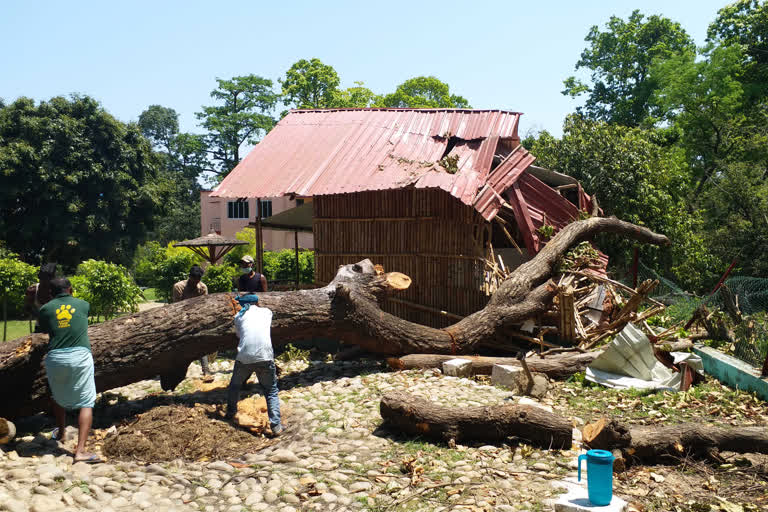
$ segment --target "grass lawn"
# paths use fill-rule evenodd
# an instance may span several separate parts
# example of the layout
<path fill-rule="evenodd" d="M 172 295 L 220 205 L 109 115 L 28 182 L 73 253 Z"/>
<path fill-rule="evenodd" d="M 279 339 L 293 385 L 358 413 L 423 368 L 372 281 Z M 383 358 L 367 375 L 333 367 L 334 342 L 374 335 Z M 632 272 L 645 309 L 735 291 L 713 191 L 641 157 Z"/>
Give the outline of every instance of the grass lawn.
<path fill-rule="evenodd" d="M 159 297 L 155 288 L 147 288 L 142 291 L 146 302 L 159 302 L 163 301 Z"/>
<path fill-rule="evenodd" d="M 6 340 L 12 340 L 30 333 L 29 325 L 29 321 L 25 320 L 9 320 L 7 324 L 7 329 Z"/>

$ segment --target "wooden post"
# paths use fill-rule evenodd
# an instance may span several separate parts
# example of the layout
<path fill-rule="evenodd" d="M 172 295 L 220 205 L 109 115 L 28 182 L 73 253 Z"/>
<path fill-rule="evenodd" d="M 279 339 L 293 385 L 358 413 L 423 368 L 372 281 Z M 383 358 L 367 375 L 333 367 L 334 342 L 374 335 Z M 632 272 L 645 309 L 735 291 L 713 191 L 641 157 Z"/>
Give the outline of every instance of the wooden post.
<path fill-rule="evenodd" d="M 257 197 L 256 204 L 256 225 L 255 229 L 256 233 L 255 239 L 256 243 L 256 271 L 263 274 L 263 233 L 261 221 L 261 199 Z"/>
<path fill-rule="evenodd" d="M 296 290 L 300 290 L 300 277 L 299 258 L 298 235 L 298 229 L 294 233 L 295 251 L 296 273 Z"/>
<path fill-rule="evenodd" d="M 572 342 L 576 339 L 575 314 L 575 308 L 573 290 L 569 285 L 565 290 L 561 289 L 558 294 L 560 312 L 559 325 L 559 330 L 560 338 L 564 341 Z"/>
<path fill-rule="evenodd" d="M 723 275 L 720 279 L 715 287 L 710 294 L 710 296 L 714 294 L 721 286 L 728 276 L 734 267 L 737 262 L 737 258 L 734 258 L 734 259 L 731 264 Z"/>
<path fill-rule="evenodd" d="M 639 254 L 639 250 L 636 246 L 634 249 L 632 268 L 633 282 L 633 288 L 637 289 L 638 279 L 638 272 Z"/>

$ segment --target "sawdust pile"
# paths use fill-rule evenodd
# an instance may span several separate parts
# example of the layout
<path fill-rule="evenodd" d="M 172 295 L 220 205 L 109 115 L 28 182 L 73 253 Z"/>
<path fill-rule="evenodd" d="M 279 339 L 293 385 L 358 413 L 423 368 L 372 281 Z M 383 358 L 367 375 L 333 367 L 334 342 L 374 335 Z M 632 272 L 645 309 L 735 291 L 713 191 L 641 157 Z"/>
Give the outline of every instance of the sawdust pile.
<path fill-rule="evenodd" d="M 149 462 L 169 461 L 179 458 L 195 461 L 218 460 L 241 456 L 245 453 L 253 452 L 275 443 L 278 439 L 271 439 L 264 436 L 269 424 L 266 412 L 266 404 L 263 397 L 253 397 L 239 401 L 239 409 L 235 425 L 222 419 L 220 415 L 222 408 L 213 405 L 197 404 L 192 407 L 181 405 L 160 406 L 140 415 L 135 419 L 118 427 L 116 433 L 108 436 L 104 441 L 103 452 L 111 458 Z"/>

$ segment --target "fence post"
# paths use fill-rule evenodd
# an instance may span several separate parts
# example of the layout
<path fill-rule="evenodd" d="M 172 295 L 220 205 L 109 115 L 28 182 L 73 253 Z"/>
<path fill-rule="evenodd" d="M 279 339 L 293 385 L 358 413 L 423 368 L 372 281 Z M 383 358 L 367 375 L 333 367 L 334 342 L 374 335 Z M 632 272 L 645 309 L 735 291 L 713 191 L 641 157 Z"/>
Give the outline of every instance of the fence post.
<path fill-rule="evenodd" d="M 715 287 L 709 295 L 713 295 L 721 286 L 728 276 L 734 267 L 737 262 L 738 258 L 734 258 L 734 259 L 731 264 L 723 275 L 720 279 Z"/>

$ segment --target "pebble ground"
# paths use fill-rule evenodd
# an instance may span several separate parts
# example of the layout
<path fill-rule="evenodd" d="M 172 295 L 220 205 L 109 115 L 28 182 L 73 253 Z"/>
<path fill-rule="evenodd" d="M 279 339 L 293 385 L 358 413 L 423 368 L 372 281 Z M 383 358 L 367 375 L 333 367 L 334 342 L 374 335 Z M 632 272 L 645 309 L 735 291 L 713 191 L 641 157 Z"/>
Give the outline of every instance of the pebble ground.
<path fill-rule="evenodd" d="M 152 464 L 112 460 L 96 465 L 75 463 L 47 433 L 30 432 L 0 450 L 0 510 L 19 512 L 48 512 L 66 510 L 97 510 L 104 512 L 136 510 L 228 512 L 313 510 L 320 511 L 450 510 L 551 511 L 549 503 L 559 492 L 553 482 L 574 474 L 577 451 L 545 451 L 523 446 L 455 446 L 399 437 L 380 428 L 379 399 L 388 390 L 403 390 L 451 407 L 502 404 L 516 399 L 507 391 L 475 381 L 444 376 L 434 370 L 391 372 L 375 362 L 315 362 L 295 361 L 286 364 L 280 382 L 282 406 L 291 410 L 288 434 L 274 445 L 255 453 L 244 453 L 238 459 L 206 462 L 178 460 Z M 148 395 L 160 393 L 159 381 L 149 380 L 109 391 L 111 397 L 122 395 L 120 408 L 145 407 Z M 232 366 L 231 360 L 214 362 L 217 380 L 228 382 Z M 176 393 L 191 390 L 190 379 L 200 376 L 199 366 L 194 363 Z"/>

